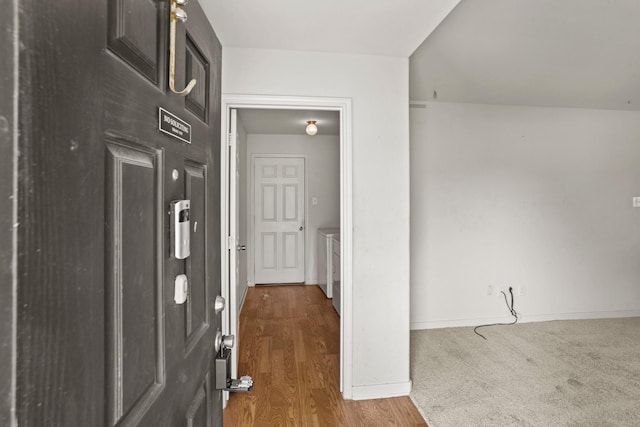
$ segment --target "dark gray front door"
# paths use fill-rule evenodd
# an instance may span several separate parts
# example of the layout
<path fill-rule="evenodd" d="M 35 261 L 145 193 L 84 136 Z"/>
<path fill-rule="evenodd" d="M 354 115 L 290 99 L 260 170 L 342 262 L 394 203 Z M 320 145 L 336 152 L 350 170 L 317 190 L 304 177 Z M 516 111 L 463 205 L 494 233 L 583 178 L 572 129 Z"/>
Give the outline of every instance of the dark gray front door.
<path fill-rule="evenodd" d="M 177 88 L 194 78 L 198 81 L 192 93 L 182 98 L 168 89 L 169 31 L 169 0 L 98 0 L 45 2 L 30 0 L 21 2 L 21 146 L 19 201 L 18 363 L 17 384 L 18 421 L 21 426 L 218 426 L 222 424 L 221 393 L 213 388 L 214 339 L 222 318 L 213 312 L 213 301 L 220 292 L 220 82 L 221 46 L 196 0 L 184 7 L 190 17 L 185 24 L 177 23 L 176 53 Z M 183 260 L 172 256 L 169 209 L 172 200 L 190 199 L 190 256 Z M 191 125 L 191 144 L 158 131 L 158 109 L 163 108 Z M 188 277 L 189 296 L 185 304 L 174 303 L 174 281 L 181 273 Z"/>

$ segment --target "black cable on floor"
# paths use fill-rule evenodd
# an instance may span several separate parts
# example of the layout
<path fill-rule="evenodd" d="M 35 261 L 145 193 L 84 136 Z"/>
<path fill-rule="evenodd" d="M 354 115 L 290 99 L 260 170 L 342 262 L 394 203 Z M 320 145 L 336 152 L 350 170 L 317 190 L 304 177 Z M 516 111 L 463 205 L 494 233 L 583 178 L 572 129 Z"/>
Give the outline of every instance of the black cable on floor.
<path fill-rule="evenodd" d="M 507 300 L 507 296 L 505 292 L 501 291 L 504 297 L 506 305 L 514 319 L 514 321 L 509 323 L 497 323 L 481 325 L 474 327 L 474 333 L 486 340 L 488 339 L 484 335 L 480 334 L 477 330 L 484 327 L 507 325 L 513 325 L 517 323 L 518 319 L 518 315 L 514 307 L 514 301 L 513 288 L 509 286 L 509 290 L 511 299 L 511 303 Z"/>

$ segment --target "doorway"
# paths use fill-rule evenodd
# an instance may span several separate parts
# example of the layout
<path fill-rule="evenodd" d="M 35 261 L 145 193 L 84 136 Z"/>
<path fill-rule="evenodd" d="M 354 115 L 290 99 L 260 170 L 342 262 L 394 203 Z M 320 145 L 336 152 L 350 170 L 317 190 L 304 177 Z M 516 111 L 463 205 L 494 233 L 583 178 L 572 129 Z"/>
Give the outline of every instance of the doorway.
<path fill-rule="evenodd" d="M 224 296 L 229 300 L 229 317 L 223 320 L 224 333 L 237 334 L 241 298 L 236 281 L 236 262 L 240 256 L 246 256 L 245 252 L 237 249 L 245 247 L 246 243 L 238 240 L 238 209 L 234 189 L 241 177 L 236 172 L 238 166 L 236 133 L 230 131 L 231 124 L 237 125 L 237 109 L 245 109 L 271 111 L 285 110 L 320 111 L 337 113 L 339 125 L 338 140 L 339 147 L 337 180 L 339 196 L 339 212 L 338 225 L 344 230 L 341 241 L 341 278 L 343 293 L 341 300 L 340 335 L 340 386 L 344 398 L 351 399 L 351 246 L 352 238 L 351 161 L 351 100 L 343 98 L 306 98 L 241 95 L 223 95 L 222 122 L 227 124 L 227 129 L 223 133 L 223 139 L 230 142 L 223 145 L 222 162 L 222 182 L 223 226 L 222 253 L 227 259 L 223 261 L 222 279 Z M 232 372 L 237 374 L 237 358 L 232 361 Z M 307 194 L 310 204 L 317 203 L 312 194 Z M 246 251 L 251 256 L 251 244 Z M 257 283 L 249 278 L 248 283 L 253 284 Z M 304 121 L 299 128 L 304 130 Z M 310 277 L 307 273 L 305 280 Z"/>

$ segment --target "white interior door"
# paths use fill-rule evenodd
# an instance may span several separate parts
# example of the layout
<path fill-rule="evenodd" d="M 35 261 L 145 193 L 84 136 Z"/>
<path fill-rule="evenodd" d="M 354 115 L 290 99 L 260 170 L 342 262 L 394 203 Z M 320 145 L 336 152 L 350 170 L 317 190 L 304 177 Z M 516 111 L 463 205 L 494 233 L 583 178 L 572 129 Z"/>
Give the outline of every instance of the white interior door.
<path fill-rule="evenodd" d="M 283 283 L 297 283 L 304 282 L 305 268 L 305 159 L 300 157 L 254 157 L 252 170 L 253 176 L 253 190 L 254 246 L 255 284 Z"/>

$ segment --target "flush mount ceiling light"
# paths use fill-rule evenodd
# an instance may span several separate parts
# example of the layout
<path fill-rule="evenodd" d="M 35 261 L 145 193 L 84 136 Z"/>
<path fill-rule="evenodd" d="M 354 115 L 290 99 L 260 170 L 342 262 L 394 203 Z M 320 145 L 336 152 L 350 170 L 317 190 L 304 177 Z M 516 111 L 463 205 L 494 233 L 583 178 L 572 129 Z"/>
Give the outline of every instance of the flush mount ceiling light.
<path fill-rule="evenodd" d="M 306 133 L 311 136 L 312 136 L 317 134 L 318 130 L 318 128 L 316 124 L 316 121 L 312 120 L 308 121 L 307 120 Z"/>

